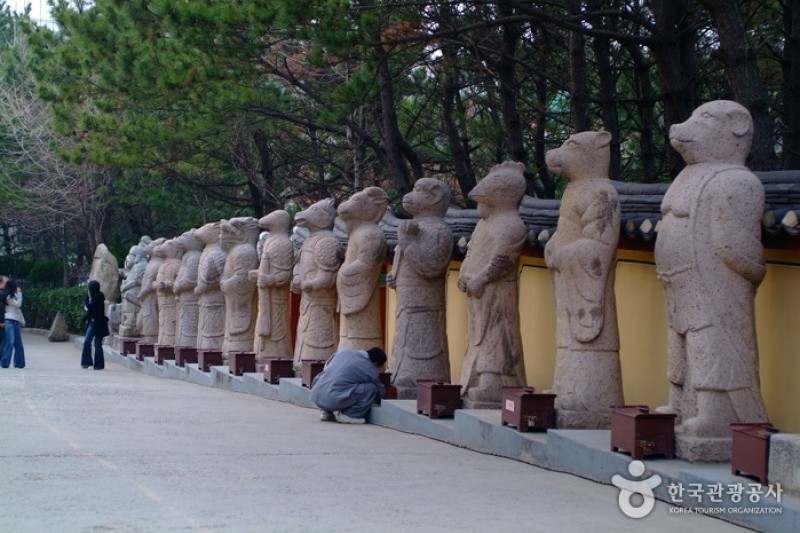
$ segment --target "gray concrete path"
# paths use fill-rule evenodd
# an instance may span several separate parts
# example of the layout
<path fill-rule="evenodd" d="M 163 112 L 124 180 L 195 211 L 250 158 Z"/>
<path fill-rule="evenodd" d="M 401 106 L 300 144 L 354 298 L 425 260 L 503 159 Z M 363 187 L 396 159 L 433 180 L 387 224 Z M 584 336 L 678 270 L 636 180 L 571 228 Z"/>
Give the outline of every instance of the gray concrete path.
<path fill-rule="evenodd" d="M 0 368 L 0 532 L 170 532 L 415 531 L 428 532 L 596 531 L 715 532 L 741 529 L 711 517 L 671 513 L 668 505 L 658 501 L 652 514 L 640 521 L 623 516 L 616 502 L 620 491 L 612 487 L 372 425 L 353 426 L 319 422 L 316 410 L 173 380 L 162 380 L 109 363 L 104 371 L 81 370 L 79 352 L 71 343 L 51 344 L 42 336 L 23 334 L 28 366 L 22 370 Z"/>

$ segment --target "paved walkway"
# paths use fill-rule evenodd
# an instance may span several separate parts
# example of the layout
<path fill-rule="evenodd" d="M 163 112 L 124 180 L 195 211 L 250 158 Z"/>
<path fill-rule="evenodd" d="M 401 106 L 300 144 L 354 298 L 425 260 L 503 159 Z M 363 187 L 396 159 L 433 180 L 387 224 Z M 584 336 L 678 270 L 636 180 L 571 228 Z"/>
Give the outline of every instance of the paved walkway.
<path fill-rule="evenodd" d="M 592 531 L 717 532 L 741 529 L 712 517 L 670 513 L 670 506 L 659 501 L 650 516 L 636 521 L 623 515 L 617 506 L 618 490 L 612 487 L 372 425 L 353 426 L 319 422 L 316 410 L 178 381 L 155 378 L 108 363 L 105 371 L 81 370 L 79 351 L 70 343 L 52 344 L 39 335 L 23 334 L 28 366 L 22 370 L 0 368 L 0 531 L 12 533 L 69 532 L 158 532 L 429 531 L 433 532 Z"/>

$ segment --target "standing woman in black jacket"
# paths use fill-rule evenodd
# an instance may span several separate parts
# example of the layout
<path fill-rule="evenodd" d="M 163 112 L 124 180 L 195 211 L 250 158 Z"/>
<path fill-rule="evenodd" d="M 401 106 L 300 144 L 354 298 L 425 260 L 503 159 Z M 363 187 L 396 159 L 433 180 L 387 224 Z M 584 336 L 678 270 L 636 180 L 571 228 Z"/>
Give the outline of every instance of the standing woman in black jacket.
<path fill-rule="evenodd" d="M 104 357 L 102 345 L 104 337 L 108 336 L 109 332 L 108 324 L 108 320 L 104 313 L 104 307 L 105 295 L 101 292 L 99 282 L 91 279 L 88 283 L 88 293 L 85 299 L 85 304 L 86 314 L 83 319 L 88 322 L 81 360 L 81 365 L 84 369 L 92 366 L 96 370 L 102 370 L 104 367 Z M 95 353 L 93 362 L 91 354 L 92 341 L 94 341 L 94 345 Z"/>

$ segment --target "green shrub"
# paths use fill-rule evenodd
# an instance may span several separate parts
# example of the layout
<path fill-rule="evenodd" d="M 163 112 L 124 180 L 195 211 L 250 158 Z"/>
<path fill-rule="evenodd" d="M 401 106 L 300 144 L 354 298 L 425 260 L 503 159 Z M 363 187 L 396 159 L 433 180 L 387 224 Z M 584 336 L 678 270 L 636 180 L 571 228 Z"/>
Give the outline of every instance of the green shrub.
<path fill-rule="evenodd" d="M 86 329 L 82 319 L 85 313 L 84 306 L 84 299 L 87 290 L 85 286 L 75 286 L 75 287 L 51 289 L 39 289 L 32 287 L 27 287 L 23 294 L 23 313 L 26 319 L 27 327 L 49 329 L 56 314 L 60 311 L 65 317 L 69 333 L 80 334 Z"/>
<path fill-rule="evenodd" d="M 27 281 L 37 284 L 53 284 L 61 282 L 63 274 L 63 263 L 57 259 L 42 259 L 34 262 L 27 276 Z"/>

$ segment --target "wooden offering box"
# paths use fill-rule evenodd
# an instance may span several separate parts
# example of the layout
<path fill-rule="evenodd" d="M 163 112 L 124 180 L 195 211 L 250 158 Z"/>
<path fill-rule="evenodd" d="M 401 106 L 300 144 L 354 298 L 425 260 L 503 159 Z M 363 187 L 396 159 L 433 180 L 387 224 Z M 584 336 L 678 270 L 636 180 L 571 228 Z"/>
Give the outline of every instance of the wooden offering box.
<path fill-rule="evenodd" d="M 202 350 L 198 350 L 198 366 L 201 371 L 205 372 L 209 372 L 211 366 L 219 366 L 223 364 L 222 352 L 217 350 Z"/>
<path fill-rule="evenodd" d="M 165 360 L 174 360 L 175 356 L 174 347 L 167 345 L 155 345 L 155 360 L 156 364 L 162 365 Z"/>
<path fill-rule="evenodd" d="M 273 384 L 279 384 L 279 379 L 283 377 L 294 377 L 293 360 L 286 358 L 268 358 L 264 360 L 264 381 Z"/>
<path fill-rule="evenodd" d="M 155 344 L 151 343 L 146 343 L 139 341 L 141 342 L 137 342 L 136 353 L 136 360 L 143 361 L 145 357 L 155 357 Z"/>
<path fill-rule="evenodd" d="M 382 372 L 379 374 L 379 378 L 384 387 L 386 392 L 384 398 L 385 399 L 397 399 L 397 388 L 391 384 L 391 379 L 392 373 L 388 372 Z"/>
<path fill-rule="evenodd" d="M 732 448 L 731 469 L 733 475 L 747 475 L 757 478 L 762 484 L 766 484 L 768 476 L 769 448 L 770 436 L 780 431 L 768 423 L 735 423 L 731 425 L 732 435 Z"/>
<path fill-rule="evenodd" d="M 674 458 L 675 443 L 674 422 L 676 415 L 670 414 L 650 413 L 647 406 L 636 405 L 638 406 L 612 406 L 611 425 L 611 451 L 626 453 L 630 454 L 633 459 L 641 459 L 646 456 L 662 455 L 666 458 Z"/>
<path fill-rule="evenodd" d="M 229 369 L 230 373 L 236 376 L 240 376 L 245 372 L 256 372 L 256 361 L 254 352 L 231 352 L 228 356 Z"/>
<path fill-rule="evenodd" d="M 461 395 L 461 386 L 457 384 L 450 384 L 443 381 L 435 380 L 417 380 L 417 408 L 418 414 L 426 414 L 431 418 L 452 418 L 456 409 L 460 409 L 462 405 Z"/>
<path fill-rule="evenodd" d="M 546 430 L 550 428 L 555 428 L 555 413 L 554 406 L 555 394 L 535 394 L 533 387 L 502 387 L 502 408 L 501 419 L 502 425 L 508 425 L 514 427 L 521 432 L 525 432 L 533 430 Z"/>
<path fill-rule="evenodd" d="M 135 355 L 137 351 L 137 339 L 133 338 L 121 338 L 121 356 Z"/>
<path fill-rule="evenodd" d="M 193 347 L 185 346 L 175 346 L 175 361 L 176 365 L 180 367 L 184 367 L 188 363 L 197 363 L 197 349 Z"/>
<path fill-rule="evenodd" d="M 314 379 L 324 368 L 326 361 L 321 359 L 319 360 L 306 359 L 301 361 L 301 382 L 303 387 L 311 388 Z"/>

